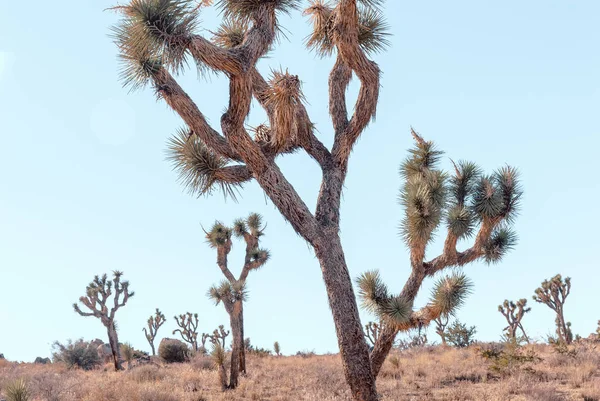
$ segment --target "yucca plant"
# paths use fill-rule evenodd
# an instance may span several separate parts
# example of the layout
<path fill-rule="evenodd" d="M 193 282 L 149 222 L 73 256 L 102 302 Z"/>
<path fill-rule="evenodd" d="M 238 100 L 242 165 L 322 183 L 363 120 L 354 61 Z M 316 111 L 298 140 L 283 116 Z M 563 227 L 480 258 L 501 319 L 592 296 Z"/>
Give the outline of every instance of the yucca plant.
<path fill-rule="evenodd" d="M 235 221 L 232 228 L 226 226 L 219 222 L 215 222 L 210 231 L 206 232 L 206 240 L 211 247 L 217 250 L 217 263 L 225 278 L 219 285 L 212 286 L 208 291 L 208 295 L 217 305 L 222 303 L 230 318 L 232 337 L 231 369 L 229 377 L 229 388 L 235 388 L 238 384 L 239 372 L 246 373 L 243 314 L 243 303 L 247 300 L 246 281 L 249 273 L 262 267 L 268 260 L 270 256 L 269 252 L 259 246 L 260 239 L 264 234 L 264 224 L 259 214 L 252 213 L 245 219 L 239 219 Z M 246 245 L 244 262 L 239 277 L 235 277 L 229 268 L 228 257 L 233 245 L 232 236 L 242 239 Z M 225 346 L 224 326 L 220 326 L 220 331 L 215 330 L 211 339 L 216 341 L 221 334 L 223 342 L 221 346 Z"/>
<path fill-rule="evenodd" d="M 125 343 L 120 346 L 121 355 L 123 358 L 127 363 L 127 369 L 131 369 L 131 364 L 134 359 L 135 355 L 135 350 L 131 344 L 129 343 Z"/>
<path fill-rule="evenodd" d="M 200 35 L 198 13 L 212 2 L 202 2 L 200 7 L 191 0 L 131 0 L 126 4 L 115 8 L 123 17 L 113 32 L 123 65 L 122 80 L 131 90 L 151 85 L 159 98 L 181 117 L 185 125 L 171 142 L 168 153 L 184 185 L 195 195 L 209 194 L 217 190 L 236 196 L 244 184 L 255 180 L 295 231 L 313 248 L 320 265 L 335 325 L 343 369 L 354 400 L 377 401 L 375 378 L 389 347 L 374 347 L 375 369 L 368 369 L 371 363 L 355 296 L 340 239 L 340 204 L 350 156 L 360 136 L 376 114 L 380 84 L 380 69 L 370 57 L 389 45 L 381 0 L 311 1 L 305 12 L 314 27 L 305 44 L 322 57 L 334 56 L 335 60 L 329 76 L 329 108 L 332 124 L 330 132 L 334 143 L 329 149 L 315 134 L 315 128 L 306 108 L 300 78 L 287 70 L 275 70 L 267 80 L 258 68 L 256 63 L 272 50 L 283 27 L 279 27 L 279 16 L 284 13 L 292 13 L 303 3 L 299 0 L 222 0 L 218 2 L 225 20 L 212 39 Z M 228 108 L 221 117 L 220 132 L 215 129 L 175 78 L 176 74 L 192 63 L 200 72 L 211 71 L 220 73 L 230 84 Z M 321 189 L 313 212 L 287 179 L 276 163 L 277 158 L 296 151 L 305 151 L 322 169 Z M 494 233 L 494 241 L 488 241 L 491 233 L 483 232 L 473 255 L 475 260 L 485 254 L 492 258 L 495 250 L 505 247 L 513 239 L 501 233 Z M 260 105 L 269 119 L 266 123 L 250 129 L 245 126 L 253 97 Z M 360 80 L 360 89 L 355 104 L 349 110 L 346 95 L 353 74 Z M 469 224 L 467 215 L 457 208 L 454 220 L 458 226 Z M 391 346 L 395 332 L 391 329 L 378 340 Z M 242 288 L 233 288 L 237 297 Z M 412 281 L 419 289 L 418 278 Z M 485 244 L 489 251 L 480 251 Z"/>
<path fill-rule="evenodd" d="M 566 277 L 563 281 L 561 274 L 557 274 L 549 280 L 544 280 L 541 286 L 535 290 L 533 301 L 544 304 L 554 311 L 556 315 L 555 319 L 557 339 L 559 343 L 570 345 L 573 340 L 573 335 L 571 329 L 571 323 L 566 321 L 564 315 L 564 305 L 571 289 L 571 281 L 570 277 Z"/>
<path fill-rule="evenodd" d="M 224 349 L 220 343 L 215 343 L 212 348 L 211 355 L 214 364 L 218 371 L 219 382 L 223 391 L 229 388 L 227 381 L 227 373 L 225 365 L 226 363 L 226 353 Z"/>
<path fill-rule="evenodd" d="M 143 328 L 144 333 L 147 340 L 150 345 L 152 352 L 153 357 L 156 355 L 154 341 L 156 337 L 158 329 L 165 323 L 166 319 L 163 313 L 156 307 L 155 315 L 150 316 L 147 321 L 147 328 Z"/>
<path fill-rule="evenodd" d="M 507 338 L 512 341 L 516 341 L 520 338 L 524 339 L 528 343 L 529 339 L 522 325 L 522 320 L 525 314 L 531 311 L 531 307 L 527 307 L 527 299 L 521 299 L 516 302 L 505 300 L 503 304 L 498 306 L 498 310 L 505 318 L 507 320 L 508 326 L 504 328 Z M 522 337 L 517 336 L 517 330 L 521 329 Z"/>
<path fill-rule="evenodd" d="M 7 384 L 4 391 L 6 395 L 6 401 L 29 401 L 30 397 L 30 394 L 28 389 L 27 384 L 23 379 L 19 379 L 14 381 Z"/>
<path fill-rule="evenodd" d="M 74 310 L 80 315 L 86 317 L 92 316 L 98 318 L 106 328 L 108 333 L 109 342 L 112 352 L 115 370 L 122 370 L 121 360 L 115 317 L 116 312 L 127 303 L 130 298 L 134 296 L 134 292 L 129 292 L 129 282 L 122 280 L 123 273 L 119 271 L 114 271 L 112 280 L 105 274 L 101 276 L 95 276 L 94 280 L 86 287 L 86 296 L 80 297 L 79 302 L 85 306 L 91 312 L 86 312 L 82 311 L 77 303 L 73 304 Z"/>
<path fill-rule="evenodd" d="M 435 284 L 428 303 L 419 309 L 414 309 L 414 302 L 425 279 L 440 274 L 450 268 L 461 267 L 479 260 L 495 264 L 516 245 L 516 236 L 510 227 L 515 218 L 522 193 L 516 169 L 508 166 L 503 167 L 490 175 L 485 175 L 474 163 L 463 161 L 454 164 L 454 174 L 449 174 L 441 170 L 438 166 L 443 153 L 435 147 L 434 142 L 426 141 L 412 129 L 415 144 L 400 169 L 400 175 L 404 181 L 399 198 L 405 212 L 399 230 L 410 252 L 411 273 L 399 295 L 391 294 L 378 271 L 369 271 L 358 277 L 357 282 L 363 307 L 378 316 L 384 326 L 371 354 L 371 367 L 374 374 L 378 373 L 398 333 L 421 328 L 436 320 L 441 321 L 454 313 L 464 302 L 472 287 L 470 280 L 463 273 L 457 272 L 439 279 Z M 447 231 L 442 254 L 426 261 L 426 248 L 432 241 L 436 230 L 444 225 Z M 458 240 L 467 240 L 473 237 L 475 241 L 471 247 L 463 251 L 457 249 Z"/>

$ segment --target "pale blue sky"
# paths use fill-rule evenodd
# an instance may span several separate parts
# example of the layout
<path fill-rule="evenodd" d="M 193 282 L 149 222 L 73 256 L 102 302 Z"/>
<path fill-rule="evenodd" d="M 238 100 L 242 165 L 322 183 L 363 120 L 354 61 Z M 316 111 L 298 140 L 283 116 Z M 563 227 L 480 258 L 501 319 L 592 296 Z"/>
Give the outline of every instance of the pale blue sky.
<path fill-rule="evenodd" d="M 175 326 L 172 316 L 189 310 L 200 314 L 201 328 L 205 332 L 229 321 L 222 307 L 214 307 L 204 294 L 210 285 L 222 279 L 212 250 L 205 244 L 201 227 L 219 219 L 228 223 L 253 211 L 262 213 L 269 224 L 262 244 L 272 250 L 272 261 L 249 277 L 250 299 L 246 306 L 246 333 L 258 346 L 269 347 L 277 340 L 286 354 L 305 349 L 336 352 L 337 343 L 318 264 L 309 248 L 283 220 L 255 183 L 246 186 L 239 203 L 224 202 L 221 195 L 196 200 L 185 193 L 165 159 L 166 140 L 182 123 L 149 89 L 129 95 L 118 80 L 117 52 L 107 33 L 118 16 L 101 10 L 115 4 L 112 0 L 41 2 L 0 1 L 0 133 L 0 351 L 9 359 L 26 360 L 47 355 L 54 339 L 107 337 L 99 321 L 74 314 L 72 306 L 94 274 L 123 269 L 137 295 L 118 314 L 121 340 L 149 350 L 141 328 L 157 306 L 170 318 L 158 336 L 170 335 Z M 389 1 L 385 8 L 393 36 L 391 49 L 375 57 L 384 74 L 377 120 L 364 134 L 353 153 L 343 201 L 342 238 L 352 276 L 378 267 L 393 290 L 400 290 L 408 273 L 407 250 L 397 234 L 402 210 L 397 203 L 398 167 L 411 143 L 410 125 L 445 150 L 449 158 L 473 160 L 489 171 L 508 162 L 521 170 L 525 192 L 522 214 L 516 223 L 521 243 L 500 265 L 471 264 L 465 270 L 475 283 L 474 292 L 458 317 L 477 326 L 480 340 L 498 339 L 505 322 L 495 308 L 506 298 L 529 298 L 542 280 L 559 272 L 573 277 L 573 290 L 565 310 L 576 334 L 589 335 L 600 316 L 595 306 L 599 280 L 597 242 L 599 185 L 595 173 L 600 135 L 600 66 L 598 17 L 600 5 L 597 1 L 536 0 L 495 2 Z M 327 112 L 326 83 L 332 60 L 320 60 L 303 50 L 302 42 L 310 27 L 299 11 L 282 19 L 289 36 L 260 66 L 262 71 L 282 65 L 301 78 L 312 118 L 324 143 L 331 143 L 332 131 Z M 198 82 L 193 72 L 180 81 L 215 126 L 226 103 L 226 82 L 221 76 Z M 281 159 L 278 163 L 309 205 L 314 206 L 320 178 L 319 169 L 308 157 L 299 154 Z M 540 336 L 553 332 L 553 316 L 546 307 L 537 304 L 523 322 L 531 335 Z M 206 11 L 202 18 L 209 29 L 217 24 L 215 11 Z M 232 269 L 242 260 L 238 242 L 232 254 Z M 264 118 L 256 106 L 249 122 L 258 123 Z M 424 303 L 429 292 L 429 281 L 418 301 Z M 430 257 L 440 249 L 439 242 L 430 248 Z"/>

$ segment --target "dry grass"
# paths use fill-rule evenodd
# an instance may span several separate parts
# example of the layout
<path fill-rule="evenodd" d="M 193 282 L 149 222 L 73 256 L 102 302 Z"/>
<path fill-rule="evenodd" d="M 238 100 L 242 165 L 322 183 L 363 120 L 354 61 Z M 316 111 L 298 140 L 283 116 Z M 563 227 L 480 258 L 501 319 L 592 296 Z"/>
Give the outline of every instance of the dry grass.
<path fill-rule="evenodd" d="M 0 360 L 0 388 L 15 379 L 24 378 L 36 400 L 59 401 L 210 401 L 257 400 L 290 401 L 305 400 L 334 401 L 351 400 L 343 376 L 338 355 L 305 357 L 248 357 L 248 376 L 242 378 L 240 387 L 233 391 L 221 392 L 216 370 L 212 369 L 209 361 L 201 357 L 187 364 L 160 365 L 144 365 L 119 373 L 102 370 L 90 371 L 68 370 L 62 365 L 15 364 Z M 499 401 L 507 400 L 556 401 L 569 400 L 600 401 L 600 350 L 579 345 L 575 355 L 556 354 L 549 346 L 533 345 L 529 347 L 542 359 L 519 366 L 508 375 L 499 375 L 490 369 L 490 362 L 481 357 L 477 348 L 459 349 L 432 347 L 396 352 L 386 361 L 378 380 L 378 388 L 384 401 L 401 400 L 429 400 L 452 401 L 480 400 Z"/>

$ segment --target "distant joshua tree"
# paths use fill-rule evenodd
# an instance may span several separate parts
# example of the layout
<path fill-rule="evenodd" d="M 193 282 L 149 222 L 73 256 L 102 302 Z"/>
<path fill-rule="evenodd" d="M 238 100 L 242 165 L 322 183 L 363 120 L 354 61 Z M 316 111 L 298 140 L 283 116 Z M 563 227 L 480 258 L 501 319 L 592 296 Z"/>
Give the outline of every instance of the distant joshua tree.
<path fill-rule="evenodd" d="M 179 328 L 173 331 L 172 334 L 179 333 L 183 341 L 187 342 L 190 346 L 193 351 L 199 351 L 198 342 L 198 334 L 197 330 L 199 321 L 197 312 L 193 314 L 189 312 L 174 317 Z"/>
<path fill-rule="evenodd" d="M 165 323 L 166 319 L 163 313 L 156 307 L 155 315 L 149 317 L 147 323 L 148 328 L 143 328 L 146 338 L 151 347 L 153 357 L 156 355 L 155 350 L 154 342 L 158 329 Z"/>
<path fill-rule="evenodd" d="M 353 400 L 372 401 L 378 400 L 375 379 L 399 331 L 431 320 L 439 314 L 431 309 L 412 313 L 413 302 L 424 279 L 449 266 L 461 266 L 487 255 L 495 259 L 512 244 L 502 223 L 514 202 L 512 189 L 504 187 L 497 177 L 476 177 L 478 192 L 483 197 L 478 209 L 454 207 L 451 214 L 451 230 L 445 254 L 429 263 L 424 261 L 424 248 L 441 215 L 442 203 L 431 204 L 426 188 L 415 192 L 420 198 L 411 197 L 411 217 L 425 223 L 419 230 L 425 236 L 418 245 L 411 240 L 413 273 L 397 302 L 386 302 L 390 313 L 398 319 L 386 324 L 371 355 L 366 341 L 340 237 L 340 209 L 342 194 L 349 167 L 349 158 L 360 136 L 376 114 L 380 85 L 380 68 L 370 57 L 390 44 L 380 0 L 340 0 L 333 2 L 313 0 L 304 11 L 311 19 L 313 28 L 306 45 L 320 56 L 335 56 L 328 82 L 328 91 L 332 146 L 328 148 L 315 134 L 315 127 L 305 106 L 300 77 L 283 71 L 275 71 L 267 81 L 260 72 L 257 63 L 273 49 L 279 32 L 286 31 L 279 23 L 279 15 L 292 12 L 301 6 L 301 0 L 223 0 L 218 2 L 225 19 L 211 40 L 199 34 L 199 10 L 213 2 L 203 1 L 200 7 L 187 0 L 130 0 L 128 4 L 114 7 L 124 18 L 112 31 L 123 63 L 122 78 L 125 84 L 135 89 L 151 84 L 157 94 L 186 124 L 171 145 L 173 160 L 181 174 L 182 180 L 194 194 L 208 194 L 218 189 L 232 196 L 245 183 L 255 180 L 295 231 L 313 248 L 320 265 L 336 330 L 344 374 Z M 229 82 L 229 100 L 227 109 L 220 119 L 222 134 L 214 128 L 175 77 L 187 67 L 191 57 L 200 71 L 220 72 Z M 296 151 L 305 151 L 322 170 L 321 189 L 312 211 L 286 178 L 276 162 L 277 158 Z M 254 97 L 268 117 L 268 123 L 254 127 L 253 137 L 246 126 Z M 470 233 L 475 221 L 483 223 L 473 247 L 465 252 L 455 251 L 456 242 Z M 360 81 L 360 89 L 353 108 L 348 107 L 347 92 L 353 75 Z M 422 173 L 433 180 L 435 174 L 429 174 L 429 159 L 422 159 Z M 512 169 L 505 171 L 512 178 Z"/>
<path fill-rule="evenodd" d="M 212 335 L 208 335 L 210 342 L 214 345 L 220 344 L 223 349 L 225 349 L 226 339 L 226 338 L 230 333 L 231 332 L 224 329 L 224 325 L 219 325 L 219 327 L 213 331 Z M 203 333 L 203 339 L 204 337 L 205 333 L 204 335 Z"/>
<path fill-rule="evenodd" d="M 512 301 L 505 300 L 503 304 L 498 306 L 499 311 L 506 319 L 508 323 L 508 326 L 504 328 L 509 339 L 516 341 L 517 339 L 517 330 L 520 329 L 523 337 L 529 344 L 529 339 L 525 331 L 521 322 L 525 314 L 531 311 L 531 307 L 527 307 L 527 299 L 521 299 L 515 303 Z"/>
<path fill-rule="evenodd" d="M 120 360 L 120 352 L 115 319 L 116 312 L 128 302 L 129 298 L 134 297 L 134 292 L 129 292 L 129 282 L 121 280 L 123 273 L 118 271 L 114 271 L 112 280 L 109 280 L 106 274 L 100 276 L 95 276 L 93 281 L 86 288 L 86 296 L 82 296 L 79 300 L 90 312 L 83 312 L 80 308 L 77 303 L 73 304 L 74 310 L 80 315 L 85 317 L 92 316 L 98 318 L 107 329 L 110 347 L 112 352 L 115 370 L 122 370 L 122 366 Z M 112 301 L 112 306 L 107 302 Z"/>
<path fill-rule="evenodd" d="M 281 352 L 280 345 L 276 340 L 274 343 L 274 347 L 273 349 L 276 355 L 279 356 L 281 355 Z"/>
<path fill-rule="evenodd" d="M 463 348 L 467 347 L 475 343 L 475 339 L 474 337 L 477 331 L 475 326 L 468 327 L 464 324 L 456 320 L 448 327 L 446 337 L 448 343 L 454 347 Z"/>
<path fill-rule="evenodd" d="M 446 346 L 447 345 L 447 341 L 446 336 L 447 336 L 446 329 L 448 325 L 450 319 L 450 315 L 441 315 L 435 319 L 433 320 L 436 324 L 436 333 L 440 336 L 442 343 L 442 345 Z"/>
<path fill-rule="evenodd" d="M 232 337 L 232 346 L 230 380 L 229 386 L 233 388 L 237 387 L 239 372 L 246 373 L 244 341 L 243 304 L 247 296 L 245 289 L 246 281 L 249 273 L 262 267 L 269 260 L 269 252 L 259 247 L 259 240 L 264 234 L 264 226 L 260 214 L 252 213 L 245 219 L 239 219 L 235 221 L 232 229 L 217 221 L 206 235 L 209 245 L 217 250 L 217 263 L 225 278 L 218 286 L 212 286 L 207 294 L 218 304 L 222 302 L 230 318 Z M 228 264 L 228 256 L 232 248 L 232 234 L 244 240 L 246 244 L 244 263 L 240 275 L 236 278 L 230 270 Z"/>
<path fill-rule="evenodd" d="M 365 326 L 365 335 L 368 340 L 373 346 L 376 344 L 381 328 L 380 324 L 379 324 L 375 322 L 368 322 Z"/>
<path fill-rule="evenodd" d="M 565 344 L 570 344 L 573 340 L 573 335 L 571 329 L 571 323 L 566 321 L 564 315 L 564 305 L 571 289 L 571 280 L 568 276 L 563 282 L 562 275 L 558 274 L 549 280 L 544 280 L 541 286 L 535 290 L 535 294 L 532 300 L 546 305 L 555 312 L 556 316 L 555 323 L 557 328 L 556 331 L 558 341 Z"/>
<path fill-rule="evenodd" d="M 436 283 L 429 303 L 420 309 L 414 310 L 414 302 L 425 279 L 453 267 L 462 266 L 482 259 L 488 263 L 497 263 L 516 245 L 516 234 L 509 228 L 516 214 L 522 192 L 520 188 L 517 171 L 509 166 L 502 167 L 491 175 L 484 175 L 475 164 L 462 161 L 454 165 L 454 174 L 448 175 L 437 167 L 443 152 L 436 149 L 433 143 L 426 141 L 413 130 L 415 145 L 399 170 L 405 182 L 400 192 L 400 200 L 406 212 L 401 226 L 401 233 L 410 251 L 411 273 L 399 295 L 392 295 L 377 271 L 366 272 L 357 279 L 360 296 L 366 309 L 378 315 L 385 325 L 371 354 L 371 366 L 373 373 L 377 375 L 399 332 L 426 326 L 439 317 L 453 314 L 464 302 L 472 284 L 464 275 L 458 273 L 442 278 Z M 442 254 L 428 261 L 425 260 L 426 249 L 432 240 L 435 232 L 443 223 L 447 230 Z M 474 245 L 463 251 L 457 251 L 457 242 L 474 236 Z"/>

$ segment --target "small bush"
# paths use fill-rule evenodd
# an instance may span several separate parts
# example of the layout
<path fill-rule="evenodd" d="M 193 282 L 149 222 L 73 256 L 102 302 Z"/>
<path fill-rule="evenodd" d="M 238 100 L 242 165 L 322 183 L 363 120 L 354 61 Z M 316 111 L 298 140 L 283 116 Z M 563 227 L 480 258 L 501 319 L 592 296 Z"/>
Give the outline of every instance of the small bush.
<path fill-rule="evenodd" d="M 17 380 L 8 384 L 5 389 L 6 397 L 6 401 L 28 401 L 30 396 L 27 386 L 24 380 L 20 379 L 22 380 Z"/>
<path fill-rule="evenodd" d="M 460 321 L 455 321 L 447 330 L 447 334 L 446 339 L 449 344 L 459 348 L 465 348 L 475 343 L 474 336 L 476 332 L 476 327 L 474 326 L 468 327 L 464 324 L 459 322 Z"/>
<path fill-rule="evenodd" d="M 303 358 L 309 358 L 314 356 L 317 354 L 313 351 L 304 350 L 302 351 L 298 351 L 295 356 L 299 356 Z"/>
<path fill-rule="evenodd" d="M 64 362 L 68 368 L 78 367 L 84 370 L 92 370 L 102 363 L 96 349 L 90 344 L 80 339 L 75 342 L 68 340 L 66 344 L 62 344 L 57 341 L 53 344 L 53 358 L 55 362 Z"/>
<path fill-rule="evenodd" d="M 149 382 L 155 382 L 163 380 L 165 377 L 165 373 L 162 369 L 157 366 L 153 365 L 146 365 L 144 366 L 140 366 L 135 368 L 130 371 L 130 374 L 136 382 L 140 383 Z"/>
<path fill-rule="evenodd" d="M 158 354 L 165 362 L 170 363 L 178 363 L 185 362 L 189 359 L 190 351 L 187 345 L 180 341 L 175 339 L 170 339 L 164 338 L 161 342 L 159 346 Z"/>

